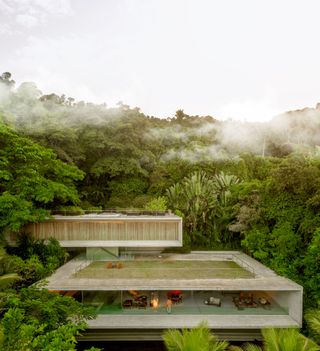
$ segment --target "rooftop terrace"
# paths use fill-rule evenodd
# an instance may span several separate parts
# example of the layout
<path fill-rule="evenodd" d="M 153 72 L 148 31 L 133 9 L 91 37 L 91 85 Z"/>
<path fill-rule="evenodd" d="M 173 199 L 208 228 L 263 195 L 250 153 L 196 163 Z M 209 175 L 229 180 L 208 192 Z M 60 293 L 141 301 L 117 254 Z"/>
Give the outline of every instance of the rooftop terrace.
<path fill-rule="evenodd" d="M 164 254 L 160 257 L 148 256 L 136 256 L 134 260 L 122 260 L 123 268 L 106 269 L 107 263 L 102 261 L 91 261 L 81 257 L 74 259 L 56 271 L 48 280 L 48 288 L 54 290 L 81 290 L 85 291 L 94 290 L 150 290 L 154 289 L 161 290 L 175 289 L 192 290 L 264 290 L 268 291 L 277 290 L 287 291 L 292 290 L 302 290 L 299 285 L 285 278 L 278 276 L 274 272 L 243 253 L 236 251 L 228 252 L 195 252 L 188 254 Z"/>
<path fill-rule="evenodd" d="M 115 268 L 107 268 L 108 264 L 104 262 L 93 262 L 89 265 L 75 274 L 76 278 L 114 279 L 152 279 L 173 279 L 177 280 L 212 279 L 222 278 L 220 279 L 253 278 L 254 274 L 243 268 L 233 261 L 223 261 L 181 260 L 175 260 L 169 255 L 162 258 L 145 260 L 139 259 L 131 261 L 127 261 L 121 264 L 121 268 L 116 268 L 116 264 L 114 263 Z"/>

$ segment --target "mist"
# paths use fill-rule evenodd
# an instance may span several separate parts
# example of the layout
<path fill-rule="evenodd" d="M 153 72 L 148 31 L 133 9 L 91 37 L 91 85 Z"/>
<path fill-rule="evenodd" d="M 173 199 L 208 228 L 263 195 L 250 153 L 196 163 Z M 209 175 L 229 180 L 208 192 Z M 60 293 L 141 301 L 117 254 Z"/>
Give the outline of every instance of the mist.
<path fill-rule="evenodd" d="M 178 158 L 194 163 L 202 161 L 236 159 L 245 152 L 263 156 L 273 156 L 275 148 L 283 148 L 284 152 L 294 151 L 305 153 L 312 153 L 320 144 L 320 106 L 293 111 L 289 111 L 279 115 L 269 122 L 257 123 L 232 120 L 220 120 L 216 117 L 206 116 L 189 116 L 182 111 L 181 119 L 176 116 L 165 119 L 159 119 L 145 115 L 137 108 L 132 108 L 120 102 L 117 108 L 111 108 L 104 104 L 94 104 L 89 102 L 77 101 L 64 95 L 50 94 L 43 94 L 33 82 L 24 82 L 16 89 L 0 82 L 0 109 L 3 120 L 25 134 L 53 133 L 60 130 L 76 130 L 85 126 L 98 127 L 107 127 L 110 122 L 127 117 L 126 123 L 135 123 L 133 119 L 137 117 L 148 120 L 158 120 L 160 123 L 151 123 L 152 127 L 141 131 L 142 138 L 147 142 L 155 141 L 166 147 L 160 158 L 165 162 Z"/>

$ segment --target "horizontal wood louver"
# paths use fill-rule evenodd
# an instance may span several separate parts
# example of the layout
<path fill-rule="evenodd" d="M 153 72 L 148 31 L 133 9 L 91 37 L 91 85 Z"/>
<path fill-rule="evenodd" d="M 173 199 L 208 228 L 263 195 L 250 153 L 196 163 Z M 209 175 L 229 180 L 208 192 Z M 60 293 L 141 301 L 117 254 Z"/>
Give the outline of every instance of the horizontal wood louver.
<path fill-rule="evenodd" d="M 129 221 L 115 220 L 109 221 L 105 220 L 93 221 L 61 221 L 48 221 L 40 223 L 31 224 L 26 227 L 26 232 L 31 233 L 36 239 L 47 239 L 53 237 L 60 241 L 86 240 L 91 241 L 179 241 L 179 221 Z"/>

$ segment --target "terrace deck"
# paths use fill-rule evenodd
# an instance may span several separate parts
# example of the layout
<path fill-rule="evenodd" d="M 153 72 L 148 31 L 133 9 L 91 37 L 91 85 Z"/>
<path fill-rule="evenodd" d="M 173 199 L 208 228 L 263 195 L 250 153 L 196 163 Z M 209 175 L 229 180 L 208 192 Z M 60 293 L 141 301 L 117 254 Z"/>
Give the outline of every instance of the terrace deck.
<path fill-rule="evenodd" d="M 74 275 L 78 278 L 111 279 L 173 279 L 177 280 L 212 279 L 228 279 L 245 278 L 249 279 L 254 277 L 254 274 L 246 270 L 233 261 L 202 261 L 198 260 L 194 261 L 188 260 L 162 260 L 137 260 L 124 262 L 122 268 L 107 268 L 106 262 L 94 262 Z"/>
<path fill-rule="evenodd" d="M 302 291 L 301 287 L 295 283 L 285 278 L 278 276 L 271 270 L 254 260 L 240 252 L 194 252 L 190 254 L 173 254 L 163 255 L 163 262 L 165 262 L 169 257 L 171 261 L 176 261 L 171 265 L 191 265 L 198 268 L 192 273 L 191 271 L 182 276 L 179 269 L 179 274 L 175 273 L 176 269 L 166 270 L 166 274 L 170 274 L 171 278 L 164 278 L 164 269 L 162 275 L 156 274 L 155 270 L 150 274 L 149 268 L 144 267 L 139 274 L 144 275 L 144 279 L 131 274 L 138 269 L 129 270 L 130 264 L 139 265 L 146 265 L 142 259 L 134 261 L 123 261 L 127 268 L 117 269 L 116 268 L 108 269 L 102 267 L 107 262 L 97 262 L 86 270 L 86 269 L 92 262 L 80 257 L 72 260 L 57 270 L 52 276 L 48 278 L 47 288 L 54 290 L 108 291 L 127 290 L 135 289 L 140 290 L 169 290 L 173 289 L 190 290 L 251 291 L 263 290 L 268 291 Z M 96 277 L 92 270 L 97 265 L 102 268 Z M 209 271 L 210 275 L 202 274 L 208 267 L 209 264 Z M 195 274 L 195 272 L 199 273 L 199 263 L 201 268 L 201 275 Z M 217 263 L 222 260 L 224 263 Z M 222 265 L 226 265 L 225 270 Z M 241 277 L 240 274 L 246 275 Z M 230 278 L 232 274 L 234 278 Z M 127 276 L 131 276 L 130 280 Z M 90 269 L 92 274 L 89 274 Z"/>

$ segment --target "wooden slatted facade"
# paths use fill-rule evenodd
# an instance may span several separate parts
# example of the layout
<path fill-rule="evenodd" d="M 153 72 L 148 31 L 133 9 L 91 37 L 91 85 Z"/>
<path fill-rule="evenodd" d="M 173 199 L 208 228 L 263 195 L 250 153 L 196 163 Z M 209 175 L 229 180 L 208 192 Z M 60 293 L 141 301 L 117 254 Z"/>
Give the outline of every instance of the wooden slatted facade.
<path fill-rule="evenodd" d="M 25 232 L 31 233 L 36 239 L 48 239 L 52 236 L 62 243 L 71 243 L 64 246 L 72 246 L 72 242 L 112 242 L 112 246 L 118 242 L 130 242 L 141 243 L 133 246 L 145 246 L 149 243 L 154 243 L 159 242 L 159 245 L 150 245 L 153 246 L 171 246 L 172 242 L 177 244 L 172 246 L 182 246 L 182 222 L 181 218 L 174 216 L 167 218 L 127 218 L 123 217 L 118 219 L 113 218 L 111 219 L 98 218 L 100 219 L 73 218 L 69 217 L 65 218 L 61 217 L 43 222 L 30 224 L 25 228 Z M 145 245 L 140 244 L 145 242 Z"/>

